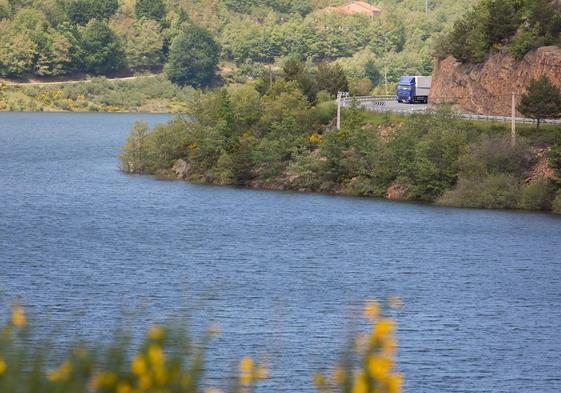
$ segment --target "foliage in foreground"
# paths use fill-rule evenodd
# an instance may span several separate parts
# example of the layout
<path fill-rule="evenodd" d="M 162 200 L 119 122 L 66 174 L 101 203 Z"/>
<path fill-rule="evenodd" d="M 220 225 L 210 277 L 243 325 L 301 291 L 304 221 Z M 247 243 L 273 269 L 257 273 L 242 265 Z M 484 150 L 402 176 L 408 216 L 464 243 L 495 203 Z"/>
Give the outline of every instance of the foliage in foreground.
<path fill-rule="evenodd" d="M 53 360 L 48 358 L 50 347 L 38 345 L 31 335 L 23 308 L 19 305 L 13 305 L 10 319 L 0 330 L 0 392 L 50 393 L 220 393 L 225 386 L 230 393 L 250 393 L 256 391 L 260 381 L 270 378 L 266 365 L 256 363 L 250 356 L 241 359 L 237 377 L 225 378 L 222 388 L 208 387 L 204 373 L 213 366 L 205 363 L 205 354 L 214 336 L 220 334 L 219 327 L 210 327 L 200 343 L 192 342 L 183 330 L 156 325 L 149 329 L 142 343 L 137 346 L 131 345 L 131 340 L 121 335 L 108 347 L 93 347 L 83 344 L 70 350 L 62 361 L 53 366 Z M 380 305 L 374 301 L 367 301 L 363 315 L 371 324 L 370 333 L 359 333 L 339 365 L 335 368 L 331 379 L 319 373 L 312 379 L 320 393 L 401 393 L 402 376 L 396 372 L 394 359 L 397 346 L 394 336 L 395 322 L 380 315 Z M 389 300 L 390 307 L 399 307 L 399 299 L 393 298 Z"/>
<path fill-rule="evenodd" d="M 284 76 L 259 80 L 254 84 L 239 85 L 201 94 L 189 108 L 187 117 L 177 119 L 149 130 L 145 124 L 136 124 L 121 154 L 122 169 L 128 172 L 177 177 L 194 182 L 378 197 L 389 196 L 400 199 L 437 202 L 451 206 L 550 210 L 559 183 L 546 178 L 527 181 L 537 163 L 536 152 L 561 143 L 561 130 L 557 127 L 546 127 L 538 132 L 530 127 L 520 129 L 522 136 L 518 145 L 512 148 L 506 126 L 465 122 L 447 111 L 401 117 L 388 114 L 372 114 L 355 107 L 344 110 L 342 129 L 338 130 L 333 126 L 334 104 L 328 92 L 310 88 L 321 79 L 292 66 L 286 67 Z"/>

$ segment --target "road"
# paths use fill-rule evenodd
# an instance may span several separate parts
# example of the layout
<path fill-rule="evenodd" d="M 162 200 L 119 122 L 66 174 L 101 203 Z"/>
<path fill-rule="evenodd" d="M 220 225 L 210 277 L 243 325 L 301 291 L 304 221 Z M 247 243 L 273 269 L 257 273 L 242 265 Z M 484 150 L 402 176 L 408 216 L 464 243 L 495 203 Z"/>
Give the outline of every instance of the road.
<path fill-rule="evenodd" d="M 370 111 L 377 112 L 385 112 L 409 114 L 428 111 L 430 107 L 426 104 L 413 104 L 397 103 L 395 96 L 365 96 L 363 97 L 355 97 L 354 99 L 359 102 L 357 103 L 362 107 Z M 511 122 L 512 118 L 509 116 L 497 116 L 457 113 L 457 116 L 468 120 L 483 121 L 488 121 Z M 527 123 L 532 124 L 536 121 L 532 119 L 516 117 L 515 119 L 516 123 Z M 345 98 L 342 101 L 342 107 L 350 107 L 354 98 Z M 561 119 L 549 120 L 550 119 L 541 121 L 545 124 L 561 124 Z"/>

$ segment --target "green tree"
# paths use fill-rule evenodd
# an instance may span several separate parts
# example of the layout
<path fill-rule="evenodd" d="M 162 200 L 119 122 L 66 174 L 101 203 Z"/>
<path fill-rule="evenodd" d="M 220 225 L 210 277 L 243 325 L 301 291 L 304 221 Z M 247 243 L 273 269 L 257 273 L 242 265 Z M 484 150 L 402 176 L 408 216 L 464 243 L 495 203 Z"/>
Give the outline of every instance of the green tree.
<path fill-rule="evenodd" d="M 17 77 L 32 73 L 35 57 L 37 56 L 38 50 L 37 46 L 25 31 L 20 33 L 16 33 L 11 36 L 4 38 L 4 42 L 0 45 L 0 75 L 6 77 Z"/>
<path fill-rule="evenodd" d="M 488 16 L 485 21 L 487 41 L 492 44 L 499 44 L 512 37 L 516 32 L 520 23 L 517 13 L 512 0 L 490 0 L 487 4 Z"/>
<path fill-rule="evenodd" d="M 210 33 L 206 30 L 198 26 L 190 25 L 181 32 L 174 40 L 171 46 L 166 71 L 168 77 L 172 82 L 182 86 L 190 85 L 188 86 L 199 87 L 208 86 L 216 76 L 216 72 L 219 61 L 220 48 Z"/>
<path fill-rule="evenodd" d="M 349 86 L 347 78 L 342 68 L 339 64 L 334 64 L 332 65 L 326 62 L 322 62 L 318 67 L 316 75 L 318 90 L 324 90 L 329 92 L 333 97 L 339 92 L 346 92 L 349 90 Z"/>
<path fill-rule="evenodd" d="M 127 37 L 125 48 L 127 63 L 130 68 L 136 71 L 153 69 L 162 65 L 164 56 L 163 54 L 164 40 L 160 25 L 156 21 L 148 19 L 141 19 L 134 24 L 130 33 Z"/>
<path fill-rule="evenodd" d="M 66 0 L 64 6 L 67 16 L 71 22 L 81 25 L 86 25 L 90 20 L 95 19 L 106 20 L 115 14 L 119 7 L 118 0 Z"/>
<path fill-rule="evenodd" d="M 134 124 L 127 139 L 126 143 L 122 148 L 122 152 L 119 158 L 121 162 L 121 170 L 130 173 L 144 173 L 148 164 L 147 145 L 147 141 L 150 130 L 148 124 L 145 122 L 136 121 Z"/>
<path fill-rule="evenodd" d="M 106 74 L 120 70 L 124 64 L 124 52 L 120 40 L 105 22 L 94 19 L 90 21 L 83 31 L 81 37 L 81 44 L 84 55 L 83 60 L 86 71 L 98 75 Z"/>
<path fill-rule="evenodd" d="M 544 119 L 552 119 L 561 118 L 561 89 L 552 84 L 547 75 L 543 75 L 538 79 L 533 79 L 530 81 L 527 93 L 523 95 L 520 103 L 517 109 L 521 113 L 527 117 L 537 120 L 537 129 L 540 125 L 540 122 Z"/>
<path fill-rule="evenodd" d="M 153 19 L 159 21 L 163 19 L 166 14 L 166 8 L 163 0 L 136 0 L 135 9 L 136 18 L 140 19 L 144 18 L 149 19 Z"/>

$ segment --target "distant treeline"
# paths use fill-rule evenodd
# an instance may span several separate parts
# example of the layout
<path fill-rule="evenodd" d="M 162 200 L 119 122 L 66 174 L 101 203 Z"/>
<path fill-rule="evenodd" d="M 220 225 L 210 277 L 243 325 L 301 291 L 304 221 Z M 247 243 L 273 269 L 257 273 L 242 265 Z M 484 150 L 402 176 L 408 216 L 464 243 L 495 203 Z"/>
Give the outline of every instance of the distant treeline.
<path fill-rule="evenodd" d="M 483 0 L 455 23 L 451 32 L 440 39 L 435 53 L 442 58 L 451 55 L 463 62 L 470 63 L 479 63 L 485 60 L 490 53 L 505 50 L 517 59 L 521 59 L 527 52 L 542 46 L 559 45 L 561 41 L 561 5 L 560 1 L 544 0 Z"/>
<path fill-rule="evenodd" d="M 160 0 L 0 0 L 0 32 L 4 40 L 0 45 L 0 77 L 13 78 L 32 76 L 59 76 L 81 73 L 108 75 L 124 71 L 133 72 L 160 70 L 166 66 L 180 68 L 195 58 L 206 61 L 202 66 L 214 71 L 218 62 L 231 64 L 247 76 L 252 76 L 261 63 L 272 63 L 289 55 L 316 62 L 338 60 L 349 76 L 356 79 L 367 78 L 366 69 L 376 69 L 379 75 L 384 66 L 388 65 L 389 78 L 394 81 L 404 73 L 425 74 L 430 72 L 432 36 L 446 29 L 473 0 L 446 0 L 432 6 L 428 16 L 424 15 L 423 6 L 414 0 L 384 2 L 382 17 L 372 19 L 363 15 L 348 16 L 323 12 L 324 8 L 334 2 L 318 0 L 229 0 L 225 1 L 211 0 L 203 3 L 193 0 L 179 2 Z M 196 75 L 186 81 L 179 79 L 175 82 L 197 86 L 209 84 L 209 75 Z M 187 59 L 173 58 L 174 43 L 181 37 L 191 45 L 175 44 L 177 54 L 186 54 Z"/>

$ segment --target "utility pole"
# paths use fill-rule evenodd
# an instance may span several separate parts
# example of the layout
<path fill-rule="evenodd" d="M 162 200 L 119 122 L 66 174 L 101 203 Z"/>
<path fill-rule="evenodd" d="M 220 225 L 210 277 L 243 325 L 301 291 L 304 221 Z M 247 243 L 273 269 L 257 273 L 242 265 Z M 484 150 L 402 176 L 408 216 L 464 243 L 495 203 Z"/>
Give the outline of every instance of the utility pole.
<path fill-rule="evenodd" d="M 425 0 L 425 14 L 428 15 L 428 0 Z"/>
<path fill-rule="evenodd" d="M 342 92 L 338 92 L 337 95 L 337 130 L 340 130 L 341 128 L 341 114 L 342 94 L 343 94 Z"/>
<path fill-rule="evenodd" d="M 511 134 L 511 144 L 513 148 L 516 144 L 516 94 L 514 91 L 512 94 L 512 112 L 511 117 L 512 115 Z"/>
<path fill-rule="evenodd" d="M 385 95 L 387 96 L 389 95 L 388 88 L 387 71 L 387 62 L 384 67 L 385 89 Z"/>

